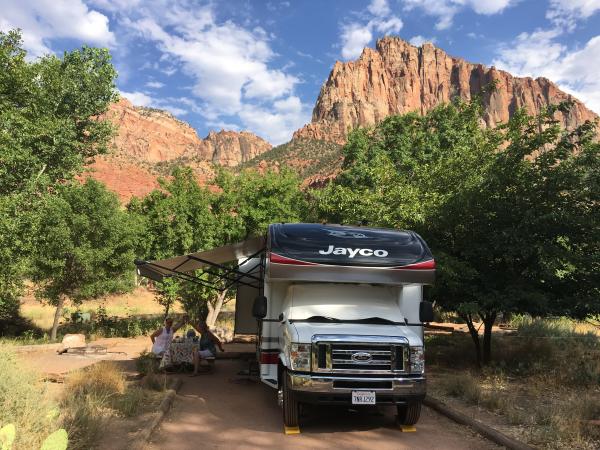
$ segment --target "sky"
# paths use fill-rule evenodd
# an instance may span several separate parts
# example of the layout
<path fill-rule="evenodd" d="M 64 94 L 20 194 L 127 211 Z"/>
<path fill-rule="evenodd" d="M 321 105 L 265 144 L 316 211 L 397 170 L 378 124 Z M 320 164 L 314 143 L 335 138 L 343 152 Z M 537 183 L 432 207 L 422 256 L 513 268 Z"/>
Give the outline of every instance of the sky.
<path fill-rule="evenodd" d="M 322 85 L 336 60 L 356 60 L 365 46 L 373 47 L 377 39 L 386 35 L 398 36 L 416 45 L 430 41 L 450 54 L 472 62 L 495 66 L 520 76 L 546 76 L 600 114 L 600 0 L 230 0 L 226 1 L 174 0 L 0 0 L 0 31 L 21 28 L 25 47 L 31 59 L 52 53 L 58 55 L 84 45 L 109 47 L 119 75 L 117 81 L 119 91 L 136 105 L 165 109 L 193 126 L 203 138 L 211 130 L 249 130 L 277 145 L 288 141 L 294 131 L 310 121 L 312 110 Z"/>

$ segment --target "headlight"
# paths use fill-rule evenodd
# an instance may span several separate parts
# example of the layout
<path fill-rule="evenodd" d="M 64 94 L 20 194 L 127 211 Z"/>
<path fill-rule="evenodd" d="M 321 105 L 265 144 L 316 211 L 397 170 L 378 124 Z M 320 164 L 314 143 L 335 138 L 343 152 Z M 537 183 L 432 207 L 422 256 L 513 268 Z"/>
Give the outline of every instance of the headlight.
<path fill-rule="evenodd" d="M 290 344 L 290 355 L 291 369 L 295 371 L 310 371 L 310 360 L 311 344 L 295 343 Z"/>
<path fill-rule="evenodd" d="M 410 346 L 410 373 L 424 373 L 424 352 L 422 346 Z"/>

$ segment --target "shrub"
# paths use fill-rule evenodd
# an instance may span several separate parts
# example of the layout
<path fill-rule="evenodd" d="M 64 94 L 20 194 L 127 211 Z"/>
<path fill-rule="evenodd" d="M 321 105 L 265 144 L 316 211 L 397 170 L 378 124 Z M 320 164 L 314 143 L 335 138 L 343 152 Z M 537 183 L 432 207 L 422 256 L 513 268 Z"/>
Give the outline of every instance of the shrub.
<path fill-rule="evenodd" d="M 100 362 L 82 370 L 76 372 L 69 376 L 68 383 L 68 391 L 70 396 L 81 398 L 88 396 L 96 397 L 100 399 L 109 398 L 125 392 L 125 378 L 114 363 L 108 362 Z"/>
<path fill-rule="evenodd" d="M 120 395 L 124 394 L 126 387 L 124 376 L 113 362 L 101 362 L 73 373 L 66 380 L 64 393 L 61 403 L 63 411 L 62 418 L 63 425 L 69 433 L 72 449 L 87 449 L 92 447 L 102 427 L 103 418 L 113 415 L 111 408 L 113 402 L 117 402 Z"/>
<path fill-rule="evenodd" d="M 40 381 L 40 376 L 36 372 L 25 367 L 18 361 L 13 353 L 5 349 L 0 349 L 0 427 L 11 423 L 15 425 L 16 432 L 15 449 L 26 449 L 39 448 L 46 437 L 58 428 L 55 415 L 51 414 L 54 407 L 44 383 Z"/>
<path fill-rule="evenodd" d="M 159 362 L 154 354 L 145 350 L 140 353 L 140 355 L 135 359 L 136 369 L 140 374 L 145 375 L 156 372 Z"/>
<path fill-rule="evenodd" d="M 87 335 L 94 335 L 102 337 L 135 337 L 148 334 L 163 326 L 163 317 L 127 317 L 107 316 L 100 308 L 94 319 L 89 322 L 68 322 L 60 328 L 60 334 L 75 333 L 83 333 Z"/>

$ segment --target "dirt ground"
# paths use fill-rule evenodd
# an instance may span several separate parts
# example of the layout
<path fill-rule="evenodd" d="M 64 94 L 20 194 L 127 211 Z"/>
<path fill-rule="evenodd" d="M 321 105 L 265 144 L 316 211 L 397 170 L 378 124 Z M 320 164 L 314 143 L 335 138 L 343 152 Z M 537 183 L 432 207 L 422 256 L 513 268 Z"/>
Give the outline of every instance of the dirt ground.
<path fill-rule="evenodd" d="M 91 342 L 92 345 L 107 347 L 107 353 L 94 355 L 88 354 L 67 353 L 61 355 L 57 354 L 56 350 L 48 349 L 43 351 L 39 351 L 23 353 L 18 353 L 19 357 L 27 364 L 39 371 L 45 374 L 50 374 L 63 375 L 69 372 L 89 366 L 99 361 L 103 360 L 118 361 L 123 367 L 126 372 L 135 372 L 135 366 L 134 359 L 139 355 L 141 351 L 150 349 L 151 343 L 149 338 L 144 336 L 136 338 L 111 338 L 101 339 Z"/>
<path fill-rule="evenodd" d="M 384 407 L 374 410 L 356 412 L 341 408 L 326 407 L 312 408 L 302 426 L 300 435 L 285 435 L 283 431 L 281 411 L 277 404 L 274 390 L 263 384 L 237 375 L 245 366 L 242 360 L 217 361 L 217 372 L 194 378 L 183 377 L 184 383 L 171 411 L 154 435 L 148 450 L 222 449 L 286 448 L 305 449 L 335 448 L 340 449 L 496 449 L 499 448 L 464 427 L 459 426 L 425 407 L 415 433 L 402 433 L 395 422 L 395 408 Z"/>

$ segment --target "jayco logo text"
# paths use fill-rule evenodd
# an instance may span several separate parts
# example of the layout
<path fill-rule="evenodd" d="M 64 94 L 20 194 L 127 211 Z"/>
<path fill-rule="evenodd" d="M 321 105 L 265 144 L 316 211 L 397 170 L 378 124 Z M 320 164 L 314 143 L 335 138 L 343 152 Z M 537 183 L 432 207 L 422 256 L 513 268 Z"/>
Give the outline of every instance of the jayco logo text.
<path fill-rule="evenodd" d="M 357 254 L 363 256 L 369 256 L 384 257 L 388 256 L 388 251 L 382 249 L 378 249 L 374 250 L 366 248 L 355 248 L 357 249 L 339 247 L 335 247 L 330 244 L 327 250 L 319 250 L 319 254 L 324 255 L 347 255 L 351 258 L 354 258 Z"/>

